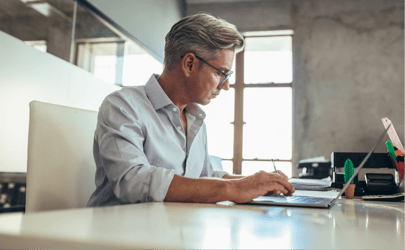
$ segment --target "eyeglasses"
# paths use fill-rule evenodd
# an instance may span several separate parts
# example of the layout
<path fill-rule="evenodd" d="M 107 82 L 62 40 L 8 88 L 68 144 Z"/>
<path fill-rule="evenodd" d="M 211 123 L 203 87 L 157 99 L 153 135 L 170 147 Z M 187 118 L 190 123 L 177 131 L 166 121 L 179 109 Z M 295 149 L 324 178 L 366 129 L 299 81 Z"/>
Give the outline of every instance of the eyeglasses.
<path fill-rule="evenodd" d="M 195 54 L 196 58 L 197 58 L 201 61 L 213 68 L 223 75 L 224 75 L 224 77 L 220 83 L 222 85 L 230 78 L 233 72 L 234 71 L 231 71 L 228 73 L 227 74 L 222 72 L 221 70 L 213 66 L 207 62 L 203 59 L 196 55 Z"/>

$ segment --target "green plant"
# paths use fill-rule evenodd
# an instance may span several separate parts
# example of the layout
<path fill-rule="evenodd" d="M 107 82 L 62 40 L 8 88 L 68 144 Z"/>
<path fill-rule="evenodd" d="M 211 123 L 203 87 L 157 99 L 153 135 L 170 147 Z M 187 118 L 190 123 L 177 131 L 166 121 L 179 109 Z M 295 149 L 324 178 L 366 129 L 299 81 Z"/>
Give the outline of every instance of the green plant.
<path fill-rule="evenodd" d="M 347 159 L 344 165 L 344 179 L 345 183 L 347 183 L 354 173 L 354 167 L 353 162 L 349 159 Z M 354 179 L 353 179 L 350 184 L 354 184 Z"/>

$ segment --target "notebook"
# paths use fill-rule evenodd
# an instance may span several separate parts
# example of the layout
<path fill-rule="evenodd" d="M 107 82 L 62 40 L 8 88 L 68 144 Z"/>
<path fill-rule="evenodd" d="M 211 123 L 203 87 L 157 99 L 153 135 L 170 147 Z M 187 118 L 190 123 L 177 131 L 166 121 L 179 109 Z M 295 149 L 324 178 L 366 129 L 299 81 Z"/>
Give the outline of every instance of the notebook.
<path fill-rule="evenodd" d="M 326 208 L 330 208 L 334 205 L 336 201 L 345 191 L 351 182 L 359 172 L 381 141 L 387 132 L 391 125 L 389 125 L 384 131 L 373 148 L 370 151 L 363 160 L 353 175 L 346 184 L 345 184 L 343 188 L 335 198 L 328 198 L 304 196 L 262 196 L 258 197 L 247 203 L 248 204 L 273 205 L 276 206 L 294 206 L 303 207 Z"/>

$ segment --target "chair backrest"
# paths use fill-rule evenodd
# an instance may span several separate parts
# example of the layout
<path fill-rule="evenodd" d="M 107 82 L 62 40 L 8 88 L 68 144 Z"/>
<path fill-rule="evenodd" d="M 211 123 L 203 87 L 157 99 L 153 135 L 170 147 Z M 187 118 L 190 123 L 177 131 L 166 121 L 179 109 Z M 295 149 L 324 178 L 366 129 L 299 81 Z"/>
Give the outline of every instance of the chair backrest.
<path fill-rule="evenodd" d="M 94 181 L 96 168 L 92 153 L 94 133 L 97 121 L 97 112 L 51 104 L 35 101 L 30 102 L 30 115 L 28 149 L 26 213 L 48 210 L 75 208 L 85 207 L 91 194 L 95 189 L 95 185 Z"/>

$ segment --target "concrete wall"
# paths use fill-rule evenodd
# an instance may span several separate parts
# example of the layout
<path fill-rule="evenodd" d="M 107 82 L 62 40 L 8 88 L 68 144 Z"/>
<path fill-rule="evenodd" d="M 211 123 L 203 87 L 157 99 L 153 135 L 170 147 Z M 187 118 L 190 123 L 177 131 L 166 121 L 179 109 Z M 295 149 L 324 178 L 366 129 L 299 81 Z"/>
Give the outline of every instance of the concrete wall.
<path fill-rule="evenodd" d="M 98 9 L 132 35 L 137 38 L 139 42 L 151 50 L 160 61 L 163 62 L 164 48 L 164 39 L 173 24 L 180 20 L 185 14 L 185 8 L 184 1 L 180 0 L 120 0 L 116 1 L 106 0 L 88 0 L 88 2 Z"/>
<path fill-rule="evenodd" d="M 404 137 L 404 1 L 372 0 L 270 0 L 267 1 L 235 1 L 231 3 L 211 4 L 188 4 L 187 15 L 205 11 L 237 25 L 240 31 L 283 29 L 294 29 L 293 56 L 294 75 L 293 90 L 293 167 L 302 159 L 319 156 L 324 156 L 329 159 L 332 151 L 368 152 L 384 128 L 380 119 L 387 116 L 393 123 L 402 141 Z M 385 144 L 381 142 L 376 152 L 386 152 Z M 389 139 L 387 135 L 384 141 Z M 293 175 L 298 173 L 294 170 Z"/>
<path fill-rule="evenodd" d="M 29 117 L 29 101 L 35 100 L 97 111 L 105 96 L 120 88 L 115 85 L 108 84 L 86 71 L 48 53 L 44 53 L 11 36 L 0 31 L 0 120 L 0 172 L 26 172 Z"/>

